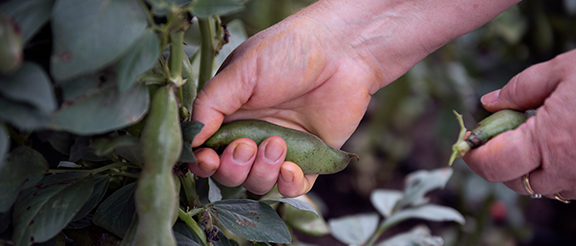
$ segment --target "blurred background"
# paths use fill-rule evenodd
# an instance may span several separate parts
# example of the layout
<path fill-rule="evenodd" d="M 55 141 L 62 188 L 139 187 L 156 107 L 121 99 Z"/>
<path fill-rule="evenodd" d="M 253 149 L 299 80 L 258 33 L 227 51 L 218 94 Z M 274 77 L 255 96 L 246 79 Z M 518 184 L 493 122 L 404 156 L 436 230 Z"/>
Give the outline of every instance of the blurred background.
<path fill-rule="evenodd" d="M 576 0 L 550 1 L 526 0 L 507 11 L 483 27 L 457 39 L 435 52 L 418 64 L 396 82 L 382 89 L 374 96 L 368 111 L 359 128 L 342 149 L 361 155 L 361 160 L 353 163 L 343 172 L 333 175 L 320 176 L 311 193 L 322 206 L 325 219 L 374 211 L 369 198 L 370 192 L 377 188 L 402 190 L 404 177 L 409 173 L 421 169 L 430 170 L 446 166 L 451 152 L 451 146 L 457 137 L 459 126 L 451 110 L 455 109 L 463 114 L 467 127 L 472 128 L 477 121 L 490 114 L 479 105 L 479 99 L 483 94 L 502 87 L 513 76 L 531 65 L 548 60 L 561 53 L 576 48 Z M 408 230 L 417 224 L 426 224 L 434 235 L 442 236 L 448 245 L 576 245 L 576 203 L 566 205 L 551 199 L 531 199 L 525 196 L 520 196 L 502 184 L 487 182 L 474 173 L 459 159 L 454 165 L 455 172 L 445 189 L 430 193 L 431 202 L 455 208 L 466 217 L 466 224 L 414 221 L 404 222 L 394 227 L 382 236 L 386 237 Z M 225 23 L 239 18 L 243 22 L 248 35 L 252 35 L 281 20 L 287 16 L 314 2 L 310 0 L 249 0 L 244 11 L 224 18 Z M 297 233 L 299 241 L 320 245 L 342 245 L 331 236 L 315 237 Z"/>

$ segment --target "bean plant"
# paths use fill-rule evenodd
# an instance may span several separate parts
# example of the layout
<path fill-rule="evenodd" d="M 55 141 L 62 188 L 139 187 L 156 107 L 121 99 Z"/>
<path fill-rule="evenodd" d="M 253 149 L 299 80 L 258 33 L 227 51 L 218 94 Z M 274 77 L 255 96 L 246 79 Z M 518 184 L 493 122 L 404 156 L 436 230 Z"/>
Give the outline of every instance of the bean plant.
<path fill-rule="evenodd" d="M 10 0 L 0 5 L 0 245 L 64 245 L 72 242 L 79 245 L 236 245 L 240 243 L 289 244 L 293 241 L 292 229 L 313 233 L 320 227 L 310 226 L 310 222 L 323 223 L 323 219 L 315 207 L 301 198 L 288 200 L 273 192 L 262 197 L 251 195 L 240 187 L 224 187 L 209 178 L 198 178 L 188 171 L 187 164 L 196 161 L 190 145 L 194 137 L 203 127 L 202 123 L 191 121 L 192 103 L 198 90 L 213 76 L 214 70 L 232 48 L 244 39 L 239 22 L 223 23 L 219 17 L 243 10 L 243 1 L 235 0 Z M 375 205 L 387 219 L 373 235 L 379 235 L 388 227 L 407 218 L 463 221 L 457 212 L 427 204 L 423 196 L 427 191 L 444 185 L 449 176 L 444 169 L 440 174 L 420 176 L 416 174 L 403 193 L 378 190 L 374 192 Z M 339 231 L 355 223 L 343 219 L 330 221 L 330 230 L 317 231 L 316 236 Z M 359 239 L 338 238 L 346 243 L 363 244 L 374 227 L 356 235 Z M 443 176 L 442 181 L 428 180 L 435 175 Z M 374 222 L 375 216 L 369 215 L 367 220 Z"/>

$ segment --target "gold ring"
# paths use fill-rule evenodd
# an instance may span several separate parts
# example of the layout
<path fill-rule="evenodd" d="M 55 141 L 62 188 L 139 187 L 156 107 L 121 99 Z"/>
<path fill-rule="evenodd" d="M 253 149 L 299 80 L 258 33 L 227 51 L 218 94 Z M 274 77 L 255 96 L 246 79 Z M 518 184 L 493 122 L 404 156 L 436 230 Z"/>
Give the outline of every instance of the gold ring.
<path fill-rule="evenodd" d="M 541 198 L 542 196 L 542 195 L 537 193 L 531 188 L 529 180 L 529 172 L 522 177 L 522 182 L 523 186 L 525 189 L 529 194 L 531 198 Z"/>
<path fill-rule="evenodd" d="M 568 204 L 570 203 L 570 200 L 564 197 L 560 194 L 560 192 L 556 193 L 555 192 L 554 197 L 555 199 L 563 203 Z"/>

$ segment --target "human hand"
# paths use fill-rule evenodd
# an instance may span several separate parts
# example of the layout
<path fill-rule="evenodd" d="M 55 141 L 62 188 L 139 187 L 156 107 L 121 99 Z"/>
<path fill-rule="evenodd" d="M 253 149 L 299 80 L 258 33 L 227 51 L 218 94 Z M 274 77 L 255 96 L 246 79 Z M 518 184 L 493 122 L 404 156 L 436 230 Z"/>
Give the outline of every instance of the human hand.
<path fill-rule="evenodd" d="M 508 84 L 501 89 L 485 95 L 481 100 L 486 109 L 493 112 L 503 109 L 525 110 L 537 108 L 537 114 L 516 129 L 501 134 L 466 155 L 464 159 L 472 170 L 487 180 L 493 182 L 502 182 L 513 190 L 521 194 L 528 194 L 522 183 L 522 176 L 529 173 L 529 183 L 534 192 L 552 198 L 559 193 L 566 199 L 576 199 L 576 167 L 573 163 L 576 158 L 576 98 L 576 72 L 573 68 L 576 63 L 576 49 L 560 55 L 549 61 L 532 66 L 512 78 Z"/>
<path fill-rule="evenodd" d="M 222 123 L 239 119 L 261 119 L 283 126 L 312 133 L 333 147 L 340 148 L 356 129 L 367 108 L 371 95 L 380 88 L 377 72 L 344 41 L 324 26 L 320 21 L 308 13 L 313 10 L 307 9 L 252 37 L 235 50 L 227 59 L 217 75 L 200 91 L 194 105 L 193 119 L 206 124 L 200 133 L 195 137 L 192 147 L 198 147 L 219 128 Z M 302 195 L 311 189 L 317 175 L 304 175 L 298 166 L 284 160 L 286 155 L 286 143 L 280 137 L 271 137 L 258 146 L 250 139 L 236 139 L 219 156 L 213 149 L 203 148 L 196 150 L 197 163 L 192 163 L 188 166 L 192 172 L 202 177 L 211 176 L 224 185 L 231 186 L 243 185 L 247 190 L 257 194 L 263 194 L 270 190 L 277 184 L 279 192 L 285 196 L 292 197 Z"/>

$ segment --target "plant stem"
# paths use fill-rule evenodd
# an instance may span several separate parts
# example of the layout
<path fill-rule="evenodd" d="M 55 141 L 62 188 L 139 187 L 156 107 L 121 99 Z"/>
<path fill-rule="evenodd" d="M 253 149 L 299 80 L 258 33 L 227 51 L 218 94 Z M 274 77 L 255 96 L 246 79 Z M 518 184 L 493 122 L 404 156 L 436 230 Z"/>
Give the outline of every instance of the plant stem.
<path fill-rule="evenodd" d="M 179 209 L 179 218 L 186 223 L 191 230 L 195 233 L 202 242 L 204 246 L 209 246 L 212 244 L 207 242 L 206 234 L 205 233 L 199 226 L 195 220 L 193 219 L 181 209 Z"/>
<path fill-rule="evenodd" d="M 176 87 L 180 87 L 183 84 L 182 77 L 183 53 L 184 54 L 183 48 L 183 44 L 184 28 L 177 28 L 169 33 L 171 45 L 170 48 L 169 67 L 170 73 L 170 81 L 176 85 Z"/>
<path fill-rule="evenodd" d="M 131 173 L 125 172 L 113 172 L 115 173 L 111 173 L 111 175 L 122 176 L 138 179 L 139 177 L 139 175 Z"/>
<path fill-rule="evenodd" d="M 198 196 L 197 191 L 196 193 L 195 181 L 193 175 L 189 170 L 184 176 L 179 176 L 180 181 L 182 185 L 183 190 L 186 201 L 185 201 L 187 205 L 191 208 L 195 208 L 199 205 Z"/>
<path fill-rule="evenodd" d="M 212 17 L 207 19 L 200 19 L 198 21 L 201 37 L 200 69 L 199 73 L 198 84 L 199 84 L 198 89 L 199 90 L 203 87 L 206 82 L 211 79 L 212 75 L 213 66 L 213 62 L 215 51 L 213 45 L 213 36 L 212 21 Z"/>
<path fill-rule="evenodd" d="M 96 174 L 113 168 L 121 167 L 126 165 L 125 163 L 117 162 L 113 163 L 105 166 L 94 169 L 50 169 L 49 168 L 48 173 L 59 173 L 78 172 L 84 172 L 92 174 Z"/>

